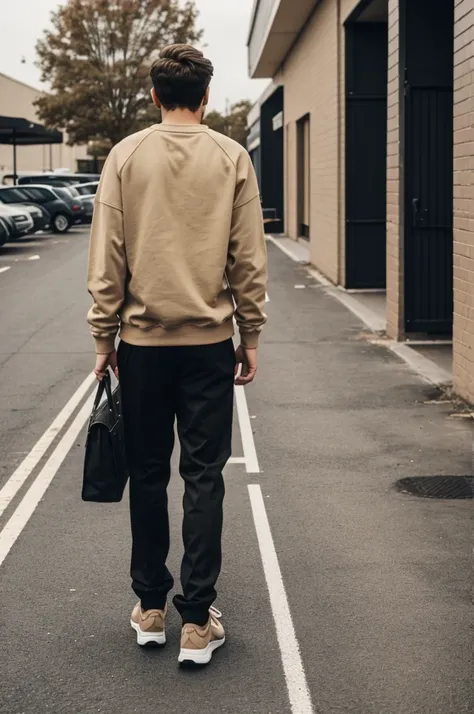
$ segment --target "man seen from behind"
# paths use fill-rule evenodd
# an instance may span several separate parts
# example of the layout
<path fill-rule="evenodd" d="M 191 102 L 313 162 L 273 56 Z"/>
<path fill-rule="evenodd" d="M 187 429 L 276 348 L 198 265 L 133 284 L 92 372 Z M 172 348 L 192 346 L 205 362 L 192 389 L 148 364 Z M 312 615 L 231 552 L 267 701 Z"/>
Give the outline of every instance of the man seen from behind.
<path fill-rule="evenodd" d="M 179 468 L 185 485 L 183 530 L 184 552 L 181 570 L 182 593 L 173 598 L 183 624 L 179 661 L 205 665 L 225 640 L 225 633 L 213 604 L 220 570 L 224 488 L 222 471 L 230 456 L 234 383 L 245 386 L 254 379 L 257 369 L 257 344 L 265 320 L 266 252 L 258 185 L 249 155 L 241 145 L 201 124 L 214 68 L 201 52 L 188 45 L 172 45 L 163 50 L 151 70 L 153 102 L 162 110 L 162 123 L 130 136 L 113 148 L 106 162 L 96 197 L 90 249 L 88 288 L 95 302 L 88 316 L 97 351 L 96 374 L 100 380 L 109 365 L 120 377 L 126 444 L 130 475 L 130 506 L 133 545 L 131 566 L 132 586 L 139 599 L 130 619 L 139 644 L 164 644 L 167 599 L 174 583 L 166 564 L 170 544 L 167 493 L 176 422 L 181 452 Z M 236 351 L 233 344 L 234 316 L 241 342 Z M 118 333 L 121 341 L 115 352 Z"/>

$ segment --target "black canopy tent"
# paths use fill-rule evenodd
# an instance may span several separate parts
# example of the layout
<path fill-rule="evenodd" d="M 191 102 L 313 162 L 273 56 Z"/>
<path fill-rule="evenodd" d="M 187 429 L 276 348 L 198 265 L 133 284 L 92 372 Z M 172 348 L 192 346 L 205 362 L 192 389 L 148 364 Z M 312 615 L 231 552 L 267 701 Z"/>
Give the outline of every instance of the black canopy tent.
<path fill-rule="evenodd" d="M 0 116 L 0 144 L 13 146 L 13 169 L 15 184 L 17 181 L 17 146 L 52 144 L 61 144 L 63 140 L 62 132 L 49 130 L 43 126 L 23 118 Z"/>

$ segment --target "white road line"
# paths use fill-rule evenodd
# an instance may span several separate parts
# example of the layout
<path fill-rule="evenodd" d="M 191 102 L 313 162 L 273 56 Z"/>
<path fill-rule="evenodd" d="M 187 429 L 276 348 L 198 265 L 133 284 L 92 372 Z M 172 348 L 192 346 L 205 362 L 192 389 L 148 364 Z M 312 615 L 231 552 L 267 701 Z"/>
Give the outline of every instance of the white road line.
<path fill-rule="evenodd" d="M 248 487 L 254 521 L 274 620 L 291 708 L 293 714 L 314 714 L 311 697 L 306 679 L 298 641 L 296 635 L 286 593 L 261 490 L 260 485 L 249 485 Z"/>
<path fill-rule="evenodd" d="M 84 397 L 90 389 L 95 380 L 95 376 L 92 372 L 84 381 L 76 391 L 49 427 L 40 438 L 0 491 L 0 517 L 46 452 L 58 434 L 72 415 Z"/>
<path fill-rule="evenodd" d="M 33 261 L 40 260 L 40 255 L 32 255 L 27 258 L 28 261 Z"/>
<path fill-rule="evenodd" d="M 247 463 L 247 459 L 244 457 L 231 457 L 228 461 L 227 463 L 230 464 L 245 464 Z"/>
<path fill-rule="evenodd" d="M 3 273 L 11 269 L 11 266 L 8 266 L 0 268 L 0 273 Z"/>
<path fill-rule="evenodd" d="M 70 450 L 74 444 L 80 432 L 90 415 L 94 398 L 93 394 L 86 402 L 60 441 L 45 465 L 32 484 L 0 534 L 0 565 L 1 565 L 29 520 Z"/>
<path fill-rule="evenodd" d="M 255 446 L 246 397 L 244 387 L 238 385 L 235 390 L 236 404 L 244 455 L 247 473 L 254 474 L 260 473 L 259 464 Z"/>

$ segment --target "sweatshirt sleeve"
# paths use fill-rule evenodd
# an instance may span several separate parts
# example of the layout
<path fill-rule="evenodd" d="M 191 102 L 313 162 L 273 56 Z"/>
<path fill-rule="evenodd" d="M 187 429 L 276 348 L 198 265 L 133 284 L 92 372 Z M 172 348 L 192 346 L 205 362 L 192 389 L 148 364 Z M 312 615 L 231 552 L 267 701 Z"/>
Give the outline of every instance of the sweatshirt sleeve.
<path fill-rule="evenodd" d="M 264 311 L 267 281 L 267 260 L 262 211 L 256 174 L 247 151 L 241 153 L 237 165 L 237 181 L 230 236 L 227 266 L 227 277 L 236 305 L 235 315 L 243 347 L 257 348 L 260 333 L 266 321 L 266 316 Z"/>
<path fill-rule="evenodd" d="M 120 322 L 119 314 L 124 301 L 127 268 L 124 237 L 121 185 L 115 154 L 113 149 L 103 169 L 101 179 L 95 200 L 90 242 L 88 277 L 88 289 L 94 301 L 88 315 L 88 319 L 98 354 L 107 354 L 115 350 L 115 342 Z"/>

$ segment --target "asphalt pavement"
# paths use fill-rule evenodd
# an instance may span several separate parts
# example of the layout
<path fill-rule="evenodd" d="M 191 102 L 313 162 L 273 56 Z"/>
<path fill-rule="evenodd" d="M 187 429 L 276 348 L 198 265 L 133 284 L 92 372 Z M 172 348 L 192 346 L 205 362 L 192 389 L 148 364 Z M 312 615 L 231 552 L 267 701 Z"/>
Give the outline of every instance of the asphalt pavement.
<path fill-rule="evenodd" d="M 227 714 L 460 714 L 474 711 L 471 584 L 472 501 L 428 501 L 397 493 L 394 482 L 408 475 L 470 475 L 472 433 L 468 420 L 452 417 L 453 409 L 390 352 L 367 341 L 359 321 L 275 246 L 269 244 L 270 276 L 268 312 L 270 319 L 260 353 L 260 369 L 256 384 L 237 397 L 233 462 L 226 469 L 225 555 L 217 605 L 223 612 L 229 641 L 205 670 L 188 672 L 178 669 L 179 620 L 171 611 L 166 649 L 140 650 L 128 623 L 134 600 L 128 577 L 130 538 L 126 503 L 105 506 L 81 503 L 80 492 L 87 401 L 93 383 L 88 382 L 57 428 L 49 427 L 88 377 L 94 360 L 85 317 L 90 301 L 85 289 L 88 232 L 77 228 L 62 238 L 48 235 L 0 249 L 0 511 L 0 637 L 0 714 L 105 714 L 213 712 Z M 172 532 L 171 570 L 179 575 L 182 483 L 175 466 L 170 492 Z"/>

